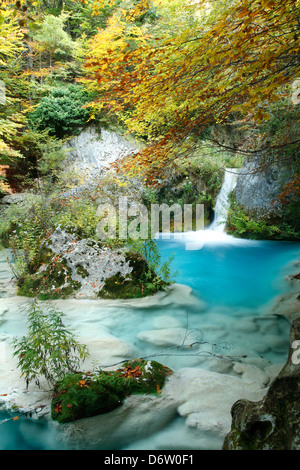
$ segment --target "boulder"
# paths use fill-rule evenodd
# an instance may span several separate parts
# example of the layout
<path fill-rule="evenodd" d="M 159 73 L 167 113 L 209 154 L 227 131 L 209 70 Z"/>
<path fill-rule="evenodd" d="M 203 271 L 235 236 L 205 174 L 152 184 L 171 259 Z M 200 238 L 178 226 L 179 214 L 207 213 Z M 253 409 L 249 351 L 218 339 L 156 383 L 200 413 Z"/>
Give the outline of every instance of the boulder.
<path fill-rule="evenodd" d="M 261 400 L 257 402 L 250 401 L 246 399 L 241 399 L 234 403 L 231 410 L 232 419 L 231 430 L 226 436 L 223 445 L 223 450 L 300 450 L 300 368 L 299 361 L 297 357 L 296 349 L 292 348 L 294 341 L 300 341 L 300 317 L 293 322 L 290 332 L 290 346 L 288 358 L 284 366 L 276 377 L 272 382 L 265 397 Z"/>
<path fill-rule="evenodd" d="M 257 213 L 266 217 L 277 216 L 282 216 L 282 208 L 276 199 L 280 194 L 285 183 L 289 182 L 293 175 L 291 168 L 277 165 L 271 165 L 265 169 L 262 156 L 259 155 L 245 163 L 239 175 L 235 191 L 236 201 L 248 211 Z"/>

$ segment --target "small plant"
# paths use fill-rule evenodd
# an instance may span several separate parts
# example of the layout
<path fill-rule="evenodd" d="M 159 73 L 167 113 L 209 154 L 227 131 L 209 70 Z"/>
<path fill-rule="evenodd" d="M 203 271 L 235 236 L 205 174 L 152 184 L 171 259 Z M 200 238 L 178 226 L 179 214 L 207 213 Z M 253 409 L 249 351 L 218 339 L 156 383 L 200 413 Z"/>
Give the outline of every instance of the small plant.
<path fill-rule="evenodd" d="M 25 379 L 27 388 L 30 382 L 34 380 L 37 385 L 40 386 L 40 376 L 45 377 L 49 384 L 53 385 L 64 376 L 68 372 L 77 373 L 81 362 L 85 360 L 89 354 L 85 345 L 80 345 L 76 340 L 74 334 L 65 327 L 62 321 L 63 313 L 57 311 L 48 304 L 47 311 L 43 311 L 35 301 L 28 304 L 28 333 L 20 339 L 16 338 L 13 341 L 14 351 L 13 356 L 18 358 L 18 365 Z"/>
<path fill-rule="evenodd" d="M 151 239 L 146 240 L 130 240 L 130 250 L 135 253 L 140 254 L 146 262 L 148 267 L 148 271 L 144 273 L 144 277 L 145 276 L 149 283 L 154 283 L 156 291 L 159 285 L 169 285 L 175 282 L 172 278 L 171 269 L 171 264 L 174 259 L 174 255 L 172 253 L 169 258 L 169 259 L 162 263 L 161 260 L 161 256 L 155 240 Z M 172 275 L 176 277 L 177 272 Z"/>

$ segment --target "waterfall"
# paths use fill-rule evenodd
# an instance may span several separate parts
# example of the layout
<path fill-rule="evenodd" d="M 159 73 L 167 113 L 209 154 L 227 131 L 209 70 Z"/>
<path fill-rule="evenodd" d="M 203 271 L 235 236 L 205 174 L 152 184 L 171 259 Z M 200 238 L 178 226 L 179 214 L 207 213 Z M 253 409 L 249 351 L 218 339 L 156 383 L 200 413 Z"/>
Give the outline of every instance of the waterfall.
<path fill-rule="evenodd" d="M 225 232 L 225 228 L 227 219 L 228 210 L 230 205 L 229 196 L 234 189 L 237 183 L 238 171 L 240 170 L 232 168 L 233 169 L 225 169 L 224 180 L 220 191 L 217 197 L 215 207 L 215 211 L 214 220 L 208 228 L 210 230 L 221 232 Z"/>
<path fill-rule="evenodd" d="M 216 199 L 214 220 L 206 229 L 193 232 L 187 232 L 183 234 L 183 241 L 185 244 L 186 250 L 199 250 L 206 244 L 217 244 L 221 243 L 227 244 L 229 243 L 234 245 L 239 244 L 248 244 L 248 240 L 237 239 L 232 236 L 227 234 L 225 230 L 228 212 L 230 204 L 229 196 L 236 186 L 239 170 L 234 168 L 225 169 L 224 180 L 220 191 Z"/>

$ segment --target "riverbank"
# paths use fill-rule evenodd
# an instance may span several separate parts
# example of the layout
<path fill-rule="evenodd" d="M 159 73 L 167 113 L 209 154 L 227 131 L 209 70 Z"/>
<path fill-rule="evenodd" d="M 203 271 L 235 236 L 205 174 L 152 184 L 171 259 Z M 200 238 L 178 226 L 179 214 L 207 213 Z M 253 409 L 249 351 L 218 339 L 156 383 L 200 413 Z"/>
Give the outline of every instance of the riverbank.
<path fill-rule="evenodd" d="M 121 407 L 107 414 L 80 420 L 70 424 L 59 425 L 50 420 L 50 405 L 52 394 L 47 383 L 41 380 L 41 389 L 32 383 L 26 391 L 25 382 L 20 376 L 10 343 L 12 336 L 26 334 L 26 320 L 20 306 L 29 299 L 16 296 L 7 266 L 3 259 L 0 270 L 2 296 L 0 303 L 2 315 L 1 341 L 5 346 L 5 360 L 0 363 L 0 409 L 17 412 L 21 419 L 25 412 L 32 412 L 32 418 L 45 423 L 51 427 L 57 446 L 63 445 L 70 449 L 115 448 L 145 449 L 149 448 L 162 449 L 220 449 L 224 439 L 231 427 L 231 406 L 238 400 L 242 398 L 257 402 L 265 396 L 271 383 L 284 365 L 284 360 L 272 364 L 257 353 L 253 354 L 245 344 L 248 357 L 242 357 L 242 351 L 213 348 L 213 339 L 218 338 L 218 347 L 228 346 L 226 332 L 234 329 L 236 334 L 251 341 L 261 332 L 266 340 L 273 341 L 273 347 L 278 351 L 288 347 L 288 342 L 280 344 L 275 341 L 276 317 L 270 313 L 263 318 L 232 318 L 206 310 L 205 304 L 196 296 L 190 287 L 176 284 L 168 290 L 147 298 L 131 300 L 105 300 L 73 299 L 52 301 L 56 308 L 64 313 L 66 325 L 78 333 L 78 340 L 88 346 L 90 358 L 83 365 L 85 371 L 97 366 L 110 370 L 116 369 L 121 361 L 139 357 L 149 357 L 171 366 L 175 372 L 168 380 L 160 396 L 129 396 Z M 193 321 L 201 318 L 201 337 Z M 199 344 L 200 338 L 208 340 L 208 344 Z"/>

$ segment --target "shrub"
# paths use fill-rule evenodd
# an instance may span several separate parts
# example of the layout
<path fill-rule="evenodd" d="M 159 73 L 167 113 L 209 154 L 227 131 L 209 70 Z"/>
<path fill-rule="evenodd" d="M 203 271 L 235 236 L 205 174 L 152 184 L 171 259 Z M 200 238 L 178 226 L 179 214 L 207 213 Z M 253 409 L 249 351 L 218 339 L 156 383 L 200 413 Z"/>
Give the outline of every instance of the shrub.
<path fill-rule="evenodd" d="M 27 387 L 33 379 L 39 387 L 41 376 L 45 377 L 49 384 L 53 385 L 68 372 L 78 372 L 78 368 L 81 362 L 89 355 L 86 346 L 79 344 L 76 340 L 74 334 L 65 327 L 62 321 L 63 313 L 57 311 L 52 307 L 48 305 L 47 309 L 44 313 L 36 302 L 28 303 L 28 333 L 20 339 L 14 337 L 13 344 L 15 351 L 13 355 L 18 357 L 18 365 L 25 379 Z"/>
<path fill-rule="evenodd" d="M 281 240 L 298 241 L 300 238 L 300 233 L 298 228 L 293 222 L 297 220 L 296 218 L 291 220 L 290 219 L 288 224 L 285 216 L 272 221 L 265 217 L 260 217 L 254 213 L 249 213 L 236 202 L 234 194 L 233 192 L 230 197 L 231 205 L 228 212 L 227 225 L 227 232 L 232 235 L 238 237 L 252 239 Z"/>
<path fill-rule="evenodd" d="M 84 106 L 89 100 L 89 98 L 83 87 L 73 84 L 70 85 L 58 87 L 52 90 L 48 96 L 43 97 L 34 112 L 31 113 L 29 117 L 32 127 L 42 130 L 47 129 L 49 130 L 49 134 L 61 138 L 79 132 L 79 128 L 85 124 L 89 116 L 89 112 Z"/>

